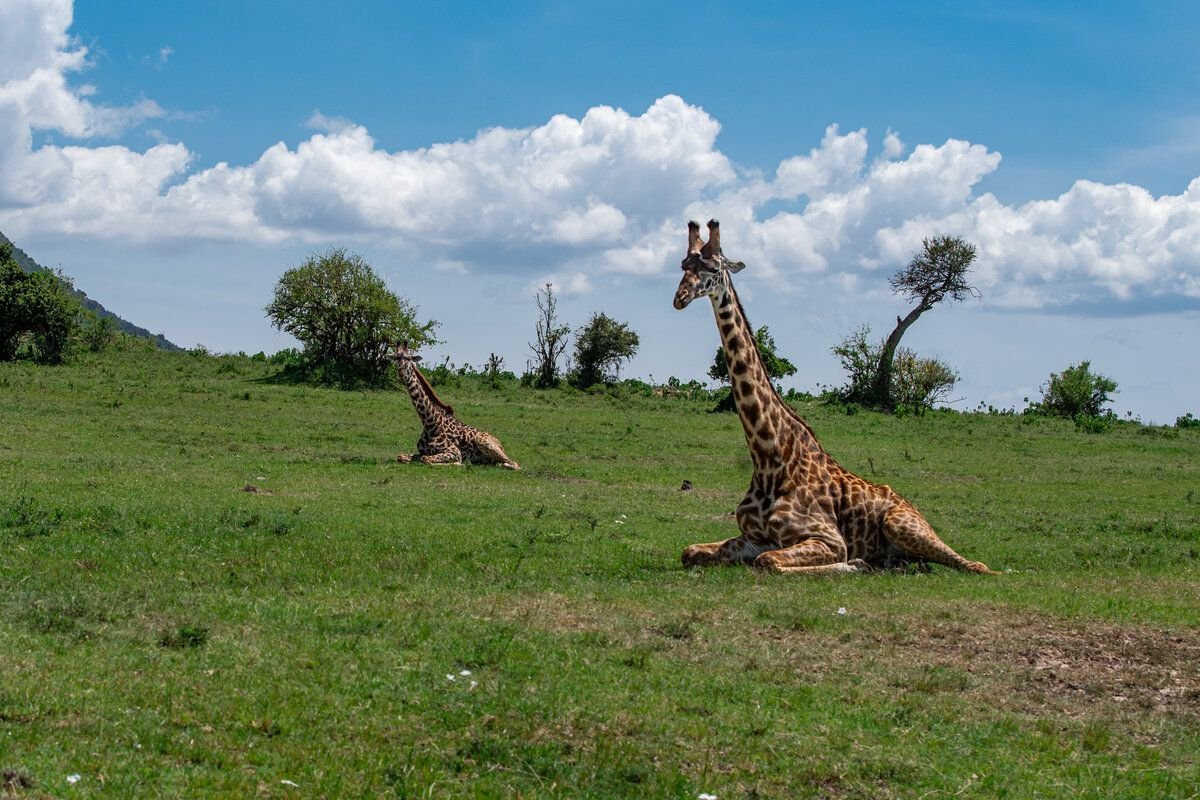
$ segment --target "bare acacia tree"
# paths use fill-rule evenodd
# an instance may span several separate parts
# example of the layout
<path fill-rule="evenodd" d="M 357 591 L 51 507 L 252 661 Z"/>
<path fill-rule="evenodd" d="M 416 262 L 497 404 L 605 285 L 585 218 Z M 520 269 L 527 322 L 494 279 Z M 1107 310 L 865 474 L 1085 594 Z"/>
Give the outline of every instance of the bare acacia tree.
<path fill-rule="evenodd" d="M 884 342 L 880 354 L 871 394 L 876 403 L 888 409 L 895 407 L 892 392 L 893 364 L 901 338 L 911 325 L 924 313 L 946 298 L 961 301 L 970 296 L 979 297 L 981 293 L 967 282 L 966 275 L 976 256 L 976 246 L 961 237 L 944 235 L 923 239 L 921 252 L 916 252 L 908 265 L 888 280 L 893 292 L 903 295 L 918 304 L 904 317 L 897 317 L 896 326 Z"/>
<path fill-rule="evenodd" d="M 539 317 L 536 327 L 536 342 L 528 344 L 534 356 L 533 371 L 535 385 L 539 388 L 548 388 L 557 385 L 559 381 L 559 369 L 558 362 L 567 347 L 570 330 L 570 326 L 557 324 L 557 300 L 554 295 L 552 283 L 547 283 L 535 296 Z"/>

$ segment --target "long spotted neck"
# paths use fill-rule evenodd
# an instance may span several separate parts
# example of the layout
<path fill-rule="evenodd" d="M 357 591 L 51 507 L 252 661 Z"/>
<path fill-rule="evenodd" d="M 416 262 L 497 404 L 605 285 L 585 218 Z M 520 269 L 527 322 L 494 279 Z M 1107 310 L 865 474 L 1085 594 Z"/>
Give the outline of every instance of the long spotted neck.
<path fill-rule="evenodd" d="M 442 410 L 446 408 L 433 392 L 432 388 L 419 372 L 414 363 L 409 360 L 400 360 L 398 364 L 398 372 L 407 389 L 415 409 L 425 429 L 440 428 L 442 421 Z"/>
<path fill-rule="evenodd" d="M 755 467 L 760 468 L 777 465 L 804 452 L 824 452 L 812 431 L 782 400 L 774 389 L 760 356 L 752 330 L 727 273 L 723 277 L 723 290 L 711 298 L 717 324 L 726 356 L 734 399 Z"/>

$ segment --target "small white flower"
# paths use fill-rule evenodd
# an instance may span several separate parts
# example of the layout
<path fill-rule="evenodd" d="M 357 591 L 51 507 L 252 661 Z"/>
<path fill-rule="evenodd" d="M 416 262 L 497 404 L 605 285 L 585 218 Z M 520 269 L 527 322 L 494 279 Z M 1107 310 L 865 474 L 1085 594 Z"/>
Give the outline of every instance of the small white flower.
<path fill-rule="evenodd" d="M 625 514 L 621 514 L 619 518 L 623 520 L 627 518 Z"/>
<path fill-rule="evenodd" d="M 446 674 L 446 679 L 450 681 L 454 681 L 456 678 L 456 676 L 452 674 Z"/>
<path fill-rule="evenodd" d="M 82 775 L 76 773 L 66 776 L 66 779 L 69 784 L 74 784 L 81 780 Z"/>
<path fill-rule="evenodd" d="M 478 682 L 473 680 L 470 683 L 469 690 L 473 690 L 478 686 Z"/>
<path fill-rule="evenodd" d="M 262 481 L 266 480 L 265 476 L 258 476 L 257 475 L 256 480 Z"/>
<path fill-rule="evenodd" d="M 290 780 L 283 779 L 279 782 L 284 785 L 295 788 L 300 788 L 298 784 Z"/>
<path fill-rule="evenodd" d="M 845 615 L 848 613 L 846 608 L 844 607 L 839 607 L 836 613 L 839 615 Z"/>
<path fill-rule="evenodd" d="M 697 796 L 697 800 L 717 800 L 717 795 L 708 793 L 701 793 Z"/>
<path fill-rule="evenodd" d="M 616 524 L 621 525 L 625 524 L 624 520 L 618 519 L 613 521 Z"/>
<path fill-rule="evenodd" d="M 461 676 L 465 676 L 463 677 L 469 676 L 472 674 L 470 670 L 466 669 L 464 669 L 459 672 L 460 677 Z"/>

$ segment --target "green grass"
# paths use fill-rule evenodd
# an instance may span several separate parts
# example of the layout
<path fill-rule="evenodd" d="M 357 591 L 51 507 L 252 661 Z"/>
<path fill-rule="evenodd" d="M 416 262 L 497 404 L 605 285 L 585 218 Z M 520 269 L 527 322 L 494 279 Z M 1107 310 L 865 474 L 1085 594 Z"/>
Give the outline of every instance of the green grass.
<path fill-rule="evenodd" d="M 684 571 L 677 560 L 684 545 L 735 535 L 731 512 L 748 484 L 750 465 L 737 419 L 688 400 L 484 388 L 470 381 L 441 390 L 464 420 L 495 433 L 524 470 L 419 467 L 392 460 L 413 448 L 420 428 L 405 395 L 356 393 L 272 384 L 266 367 L 244 358 L 154 353 L 94 357 L 59 369 L 0 363 L 0 796 L 651 797 L 1146 797 L 1195 797 L 1200 769 L 1200 433 L 1120 425 L 1098 436 L 1050 419 L 935 413 L 919 418 L 842 413 L 816 403 L 798 406 L 839 463 L 912 498 L 955 550 L 1005 573 L 991 578 L 946 571 L 801 580 L 736 568 Z"/>

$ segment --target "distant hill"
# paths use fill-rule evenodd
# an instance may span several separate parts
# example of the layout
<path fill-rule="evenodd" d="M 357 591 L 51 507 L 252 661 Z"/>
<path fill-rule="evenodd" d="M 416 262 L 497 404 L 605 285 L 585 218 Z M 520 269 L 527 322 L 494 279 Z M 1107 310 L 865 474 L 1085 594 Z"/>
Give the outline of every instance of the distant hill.
<path fill-rule="evenodd" d="M 167 339 L 161 334 L 153 334 L 148 330 L 132 323 L 106 309 L 103 305 L 87 296 L 85 292 L 73 287 L 70 292 L 80 299 L 84 306 L 101 317 L 112 319 L 118 330 L 129 335 L 153 339 L 159 348 L 170 351 L 178 351 L 183 349 Z M 12 249 L 12 257 L 21 268 L 28 272 L 49 271 L 39 264 L 0 231 L 0 244 L 9 244 Z"/>

